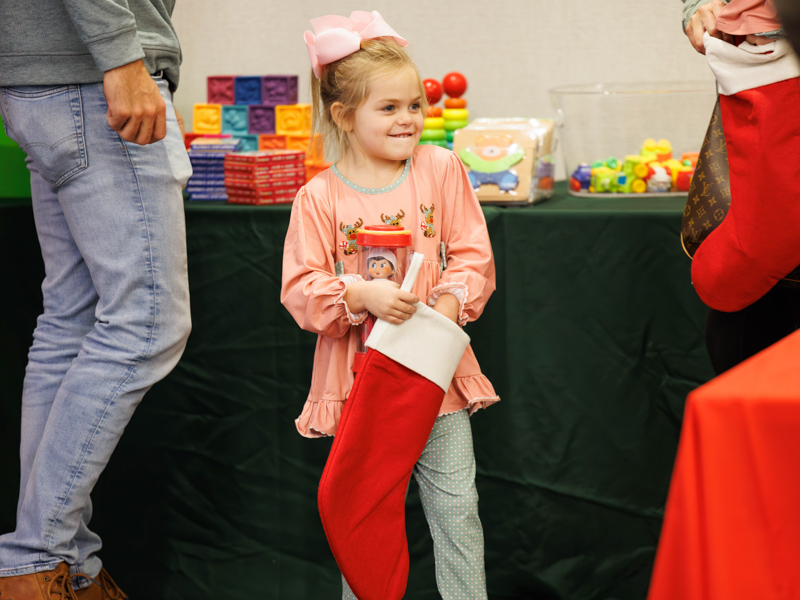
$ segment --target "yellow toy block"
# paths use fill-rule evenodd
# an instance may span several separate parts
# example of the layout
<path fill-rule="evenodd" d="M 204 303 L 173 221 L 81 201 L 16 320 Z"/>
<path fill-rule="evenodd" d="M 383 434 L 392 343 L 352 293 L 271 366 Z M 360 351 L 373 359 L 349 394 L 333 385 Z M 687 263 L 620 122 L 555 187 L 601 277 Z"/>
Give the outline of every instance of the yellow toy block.
<path fill-rule="evenodd" d="M 311 129 L 311 104 L 296 104 L 294 105 L 279 105 L 275 107 L 276 121 L 276 133 L 286 135 L 302 135 L 309 136 Z"/>
<path fill-rule="evenodd" d="M 431 130 L 444 129 L 445 121 L 443 117 L 428 117 L 424 119 L 424 129 Z"/>
<path fill-rule="evenodd" d="M 222 126 L 222 106 L 219 104 L 195 104 L 193 110 L 193 132 L 201 134 L 221 134 Z"/>
<path fill-rule="evenodd" d="M 271 134 L 261 134 L 259 137 L 259 150 L 283 149 L 287 149 L 287 139 L 285 135 Z"/>

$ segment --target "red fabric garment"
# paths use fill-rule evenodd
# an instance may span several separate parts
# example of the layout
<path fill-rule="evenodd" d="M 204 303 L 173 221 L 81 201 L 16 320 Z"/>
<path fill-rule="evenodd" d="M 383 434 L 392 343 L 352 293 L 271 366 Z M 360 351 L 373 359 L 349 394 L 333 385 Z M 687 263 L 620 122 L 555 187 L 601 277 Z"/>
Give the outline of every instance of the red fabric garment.
<path fill-rule="evenodd" d="M 320 516 L 333 554 L 344 577 L 359 600 L 400 600 L 405 593 L 409 568 L 408 548 L 405 527 L 405 498 L 413 467 L 423 452 L 445 393 L 441 387 L 373 349 L 369 349 L 344 408 L 335 439 L 321 479 L 318 496 Z"/>
<path fill-rule="evenodd" d="M 800 478 L 795 476 L 800 457 L 800 375 L 796 360 L 800 353 L 800 332 L 796 332 L 691 393 L 687 401 L 678 453 L 673 474 L 649 592 L 648 600 L 794 600 L 800 597 L 800 571 L 797 566 L 800 549 Z"/>
<path fill-rule="evenodd" d="M 720 311 L 731 312 L 743 309 L 761 297 L 780 280 L 800 264 L 800 203 L 798 199 L 797 171 L 800 164 L 800 78 L 793 78 L 720 97 L 723 126 L 728 155 L 731 197 L 730 210 L 721 224 L 699 247 L 692 264 L 692 280 L 698 294 L 705 304 Z"/>

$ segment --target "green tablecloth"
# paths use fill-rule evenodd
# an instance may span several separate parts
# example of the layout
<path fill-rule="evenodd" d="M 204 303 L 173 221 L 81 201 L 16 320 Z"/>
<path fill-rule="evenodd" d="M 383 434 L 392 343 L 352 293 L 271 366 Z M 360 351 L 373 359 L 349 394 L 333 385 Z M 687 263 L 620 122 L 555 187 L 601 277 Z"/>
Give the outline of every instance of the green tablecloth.
<path fill-rule="evenodd" d="M 580 199 L 567 196 L 561 183 L 554 199 L 532 208 L 484 208 L 497 262 L 498 288 L 483 317 L 467 327 L 480 362 L 504 401 L 473 416 L 481 513 L 485 531 L 489 596 L 493 599 L 644 599 L 659 533 L 686 393 L 713 376 L 702 342 L 703 307 L 693 291 L 678 236 L 683 199 Z M 281 250 L 291 207 L 246 207 L 209 204 L 186 204 L 193 327 L 186 353 L 174 372 L 146 396 L 96 489 L 94 527 L 103 535 L 105 564 L 134 600 L 212 600 L 337 598 L 340 579 L 317 517 L 315 491 L 331 441 L 303 439 L 292 423 L 301 410 L 309 383 L 314 336 L 300 330 L 279 303 Z M 0 532 L 12 529 L 16 497 L 19 400 L 26 350 L 41 300 L 37 287 L 43 273 L 28 203 L 4 203 L 0 209 L 0 277 L 6 293 L 0 294 L 0 490 Z M 430 537 L 412 483 L 407 512 L 412 565 L 407 599 L 437 598 Z"/>

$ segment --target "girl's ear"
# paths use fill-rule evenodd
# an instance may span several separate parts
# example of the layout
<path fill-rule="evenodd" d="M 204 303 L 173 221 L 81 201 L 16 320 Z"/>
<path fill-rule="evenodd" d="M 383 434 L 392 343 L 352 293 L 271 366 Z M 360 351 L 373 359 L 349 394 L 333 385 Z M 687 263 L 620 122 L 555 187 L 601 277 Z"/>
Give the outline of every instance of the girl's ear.
<path fill-rule="evenodd" d="M 333 121 L 339 129 L 345 132 L 349 132 L 352 128 L 352 126 L 349 119 L 344 117 L 344 110 L 345 108 L 343 103 L 337 101 L 332 104 L 331 109 L 331 116 Z"/>

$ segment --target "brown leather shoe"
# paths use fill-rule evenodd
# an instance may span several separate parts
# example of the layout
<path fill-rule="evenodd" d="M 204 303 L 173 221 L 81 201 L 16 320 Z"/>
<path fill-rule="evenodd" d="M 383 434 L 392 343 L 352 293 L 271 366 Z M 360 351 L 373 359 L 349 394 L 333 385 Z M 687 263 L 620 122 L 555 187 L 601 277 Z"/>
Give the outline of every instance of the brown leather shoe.
<path fill-rule="evenodd" d="M 92 580 L 92 584 L 89 587 L 75 591 L 78 600 L 128 600 L 128 596 L 122 591 L 103 567 L 97 577 Z M 5 600 L 1 595 L 0 600 Z M 82 575 L 84 577 L 88 578 L 88 576 Z"/>
<path fill-rule="evenodd" d="M 77 600 L 71 581 L 69 573 L 69 566 L 63 561 L 54 570 L 25 575 L 0 578 L 0 600 Z"/>

